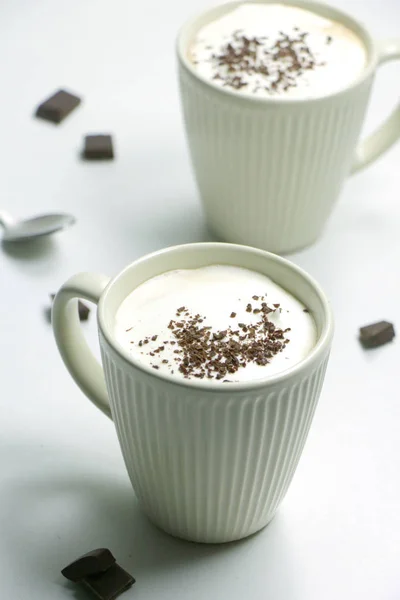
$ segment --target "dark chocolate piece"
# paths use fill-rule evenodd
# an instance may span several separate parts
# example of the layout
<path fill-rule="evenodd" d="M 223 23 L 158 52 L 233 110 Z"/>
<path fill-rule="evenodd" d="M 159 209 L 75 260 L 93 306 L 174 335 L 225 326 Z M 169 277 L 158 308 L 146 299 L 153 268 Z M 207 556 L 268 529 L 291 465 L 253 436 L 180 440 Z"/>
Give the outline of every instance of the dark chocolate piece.
<path fill-rule="evenodd" d="M 81 582 L 101 600 L 113 600 L 129 588 L 135 583 L 135 579 L 116 563 L 103 573 L 86 576 Z"/>
<path fill-rule="evenodd" d="M 363 346 L 367 348 L 371 348 L 380 346 L 385 344 L 391 341 L 395 337 L 395 333 L 394 328 L 392 323 L 385 321 L 374 323 L 360 328 L 360 340 Z"/>
<path fill-rule="evenodd" d="M 89 315 L 90 311 L 90 308 L 80 300 L 78 300 L 78 309 L 79 317 L 80 321 L 84 321 L 88 320 Z"/>
<path fill-rule="evenodd" d="M 80 321 L 87 321 L 90 313 L 90 308 L 84 303 L 80 300 L 78 300 L 78 312 Z M 55 296 L 55 294 L 50 294 L 50 297 L 52 301 L 54 300 Z"/>
<path fill-rule="evenodd" d="M 36 110 L 36 116 L 38 117 L 52 122 L 58 124 L 62 121 L 80 104 L 81 100 L 79 97 L 63 90 L 59 90 L 54 94 L 38 106 Z"/>
<path fill-rule="evenodd" d="M 87 159 L 93 160 L 114 159 L 112 136 L 107 134 L 108 135 L 89 135 L 85 136 L 85 142 L 84 146 L 83 157 Z"/>
<path fill-rule="evenodd" d="M 85 554 L 71 563 L 60 572 L 70 581 L 77 582 L 88 576 L 104 572 L 110 568 L 116 561 L 116 560 L 108 548 L 100 548 L 91 551 Z"/>

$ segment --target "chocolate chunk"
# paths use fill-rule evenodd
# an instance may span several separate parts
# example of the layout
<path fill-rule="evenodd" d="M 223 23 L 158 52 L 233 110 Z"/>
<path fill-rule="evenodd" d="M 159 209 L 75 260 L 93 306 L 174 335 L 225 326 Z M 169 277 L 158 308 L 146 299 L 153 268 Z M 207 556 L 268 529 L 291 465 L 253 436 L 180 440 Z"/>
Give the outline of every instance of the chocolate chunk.
<path fill-rule="evenodd" d="M 80 321 L 84 321 L 88 320 L 89 315 L 90 311 L 90 308 L 80 300 L 78 302 L 78 309 L 79 317 Z"/>
<path fill-rule="evenodd" d="M 84 303 L 80 300 L 78 300 L 78 312 L 80 321 L 87 321 L 90 313 L 90 308 Z M 50 294 L 50 297 L 53 302 L 56 294 Z"/>
<path fill-rule="evenodd" d="M 83 157 L 87 159 L 93 160 L 114 159 L 113 144 L 111 135 L 86 135 L 85 138 L 85 142 L 84 146 Z"/>
<path fill-rule="evenodd" d="M 36 116 L 38 117 L 52 122 L 58 124 L 62 121 L 80 104 L 81 100 L 79 97 L 63 90 L 59 90 L 54 94 L 38 106 L 36 110 Z"/>
<path fill-rule="evenodd" d="M 395 337 L 395 333 L 394 328 L 392 323 L 385 321 L 374 323 L 360 328 L 360 341 L 364 347 L 369 348 L 377 347 L 385 344 L 391 341 Z"/>
<path fill-rule="evenodd" d="M 88 576 L 104 572 L 112 566 L 116 561 L 109 549 L 104 548 L 100 548 L 91 551 L 85 554 L 71 563 L 60 572 L 70 581 L 77 582 Z"/>
<path fill-rule="evenodd" d="M 121 594 L 135 583 L 135 579 L 115 562 L 109 569 L 104 572 L 87 576 L 81 582 L 101 600 L 113 600 Z"/>

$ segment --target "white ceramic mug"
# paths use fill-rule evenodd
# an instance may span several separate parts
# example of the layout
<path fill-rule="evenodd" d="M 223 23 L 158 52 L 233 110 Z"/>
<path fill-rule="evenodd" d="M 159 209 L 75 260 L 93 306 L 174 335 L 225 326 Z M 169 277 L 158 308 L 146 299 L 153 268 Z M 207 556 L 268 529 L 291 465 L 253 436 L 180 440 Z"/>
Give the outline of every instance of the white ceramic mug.
<path fill-rule="evenodd" d="M 265 526 L 272 518 L 288 488 L 306 440 L 323 381 L 330 348 L 333 329 L 331 310 L 326 297 L 316 282 L 298 267 L 283 258 L 252 248 L 227 244 L 205 243 L 172 247 L 147 256 L 131 264 L 111 281 L 106 277 L 93 274 L 77 274 L 63 285 L 54 300 L 52 320 L 59 351 L 73 378 L 92 402 L 114 421 L 128 473 L 142 508 L 153 522 L 166 531 L 178 537 L 201 542 L 227 542 L 250 535 Z M 305 359 L 285 371 L 261 381 L 223 385 L 213 382 L 175 379 L 173 375 L 160 373 L 136 360 L 115 340 L 113 328 L 116 311 L 128 294 L 145 280 L 170 270 L 197 268 L 211 264 L 227 264 L 251 269 L 267 275 L 302 301 L 311 311 L 316 323 L 318 334 L 317 344 Z M 103 370 L 87 347 L 79 323 L 76 298 L 83 298 L 98 303 L 98 324 Z"/>
<path fill-rule="evenodd" d="M 316 99 L 263 98 L 241 95 L 226 87 L 222 87 L 198 74 L 188 57 L 188 47 L 201 27 L 225 14 L 243 2 L 232 2 L 215 7 L 184 25 L 178 37 L 177 45 L 183 113 L 194 172 L 209 225 L 219 238 L 230 242 L 246 244 L 279 253 L 287 253 L 313 243 L 320 234 L 338 196 L 346 176 L 371 163 L 400 137 L 400 105 L 374 133 L 357 146 L 377 65 L 400 57 L 400 40 L 375 43 L 366 29 L 357 21 L 329 5 L 302 0 L 289 0 L 290 4 L 305 8 L 344 24 L 355 32 L 364 43 L 368 54 L 368 62 L 362 74 L 348 87 L 338 92 Z M 252 0 L 252 2 L 273 2 L 277 0 Z"/>

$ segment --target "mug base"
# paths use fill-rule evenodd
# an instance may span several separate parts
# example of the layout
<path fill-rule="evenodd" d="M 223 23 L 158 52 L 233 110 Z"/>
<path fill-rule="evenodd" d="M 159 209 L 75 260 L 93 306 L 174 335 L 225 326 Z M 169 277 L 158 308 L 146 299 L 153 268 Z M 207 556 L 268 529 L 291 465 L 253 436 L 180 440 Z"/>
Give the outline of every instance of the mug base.
<path fill-rule="evenodd" d="M 210 232 L 215 241 L 236 244 L 253 247 L 279 255 L 284 256 L 299 252 L 308 248 L 318 241 L 322 234 L 322 232 L 315 236 L 305 242 L 297 243 L 289 246 L 281 247 L 271 246 L 267 243 L 258 243 L 255 241 L 245 239 L 240 236 L 227 236 L 220 232 L 219 228 L 214 226 L 207 220 L 207 225 Z"/>
<path fill-rule="evenodd" d="M 185 532 L 180 529 L 161 525 L 146 513 L 145 513 L 150 522 L 158 529 L 173 537 L 184 541 L 193 543 L 217 545 L 233 543 L 250 537 L 259 533 L 271 523 L 276 513 L 275 513 L 266 520 L 245 532 L 239 533 L 226 534 L 222 536 L 214 535 L 210 535 L 192 534 Z"/>

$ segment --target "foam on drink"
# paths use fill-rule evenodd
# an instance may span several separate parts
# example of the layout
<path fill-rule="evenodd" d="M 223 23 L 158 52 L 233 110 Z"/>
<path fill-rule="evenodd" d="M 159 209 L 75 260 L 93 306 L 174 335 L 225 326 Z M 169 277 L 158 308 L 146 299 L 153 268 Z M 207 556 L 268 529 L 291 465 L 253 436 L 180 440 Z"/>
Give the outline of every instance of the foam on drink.
<path fill-rule="evenodd" d="M 307 308 L 292 295 L 262 274 L 242 268 L 223 265 L 212 265 L 196 269 L 170 271 L 150 279 L 138 287 L 126 298 L 117 311 L 114 328 L 116 340 L 134 359 L 161 372 L 168 373 L 178 378 L 226 383 L 242 381 L 260 380 L 287 369 L 305 358 L 315 345 L 317 336 L 315 323 Z"/>

